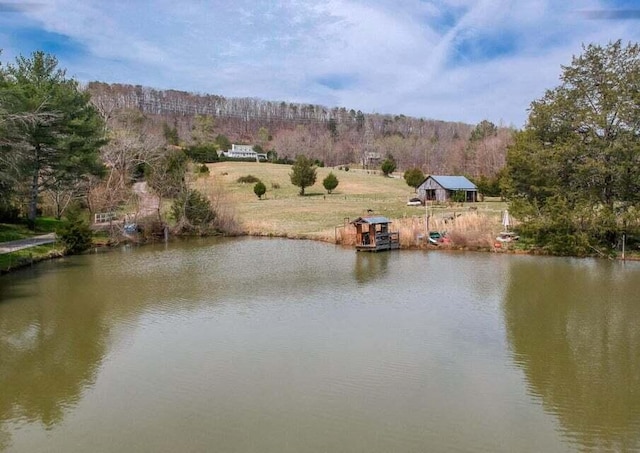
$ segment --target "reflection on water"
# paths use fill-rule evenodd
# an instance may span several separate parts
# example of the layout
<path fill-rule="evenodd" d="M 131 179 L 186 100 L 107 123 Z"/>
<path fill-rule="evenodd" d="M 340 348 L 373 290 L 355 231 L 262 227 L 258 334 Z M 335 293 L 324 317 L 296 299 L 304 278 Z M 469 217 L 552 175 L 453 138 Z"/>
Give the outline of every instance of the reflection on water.
<path fill-rule="evenodd" d="M 202 240 L 83 256 L 46 264 L 0 278 L 0 452 L 232 451 L 253 452 L 389 451 L 424 452 L 472 451 L 477 452 L 607 450 L 638 450 L 640 426 L 639 287 L 640 266 L 621 267 L 617 263 L 480 254 L 406 252 L 367 254 L 315 242 L 242 238 Z"/>
<path fill-rule="evenodd" d="M 366 283 L 366 282 L 378 279 L 387 272 L 388 268 L 390 253 L 380 253 L 361 252 L 356 253 L 354 271 L 355 279 L 360 283 Z"/>
<path fill-rule="evenodd" d="M 63 419 L 66 412 L 80 400 L 84 389 L 95 382 L 96 374 L 105 351 L 108 331 L 103 322 L 103 306 L 92 302 L 91 294 L 84 292 L 83 286 L 76 284 L 77 275 L 62 272 L 56 279 L 50 279 L 45 276 L 20 282 L 10 276 L 2 279 L 0 305 L 0 449 L 8 447 L 10 439 L 6 431 L 2 434 L 3 420 L 22 420 L 30 423 L 39 422 L 47 429 L 51 429 Z M 76 300 L 77 304 L 57 304 L 52 302 L 61 299 Z"/>
<path fill-rule="evenodd" d="M 594 451 L 634 451 L 640 448 L 640 302 L 640 277 L 629 278 L 618 263 L 594 263 L 590 261 L 544 260 L 545 265 L 533 260 L 524 260 L 511 266 L 504 306 L 508 338 L 516 363 L 525 371 L 530 393 L 541 399 L 546 410 L 559 418 L 565 436 Z"/>

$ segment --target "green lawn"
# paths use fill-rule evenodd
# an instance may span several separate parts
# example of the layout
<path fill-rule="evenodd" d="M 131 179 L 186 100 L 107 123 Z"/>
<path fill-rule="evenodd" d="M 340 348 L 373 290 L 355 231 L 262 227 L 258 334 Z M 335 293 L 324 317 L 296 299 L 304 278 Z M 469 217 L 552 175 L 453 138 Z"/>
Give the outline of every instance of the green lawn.
<path fill-rule="evenodd" d="M 60 256 L 62 253 L 62 248 L 57 244 L 47 244 L 4 254 L 0 254 L 0 274 L 16 268 L 46 259 L 52 256 Z"/>
<path fill-rule="evenodd" d="M 55 232 L 62 222 L 53 218 L 38 218 L 36 221 L 35 230 L 33 231 L 29 229 L 25 223 L 10 224 L 6 223 L 0 223 L 0 242 L 3 242 L 28 238 L 34 236 Z"/>

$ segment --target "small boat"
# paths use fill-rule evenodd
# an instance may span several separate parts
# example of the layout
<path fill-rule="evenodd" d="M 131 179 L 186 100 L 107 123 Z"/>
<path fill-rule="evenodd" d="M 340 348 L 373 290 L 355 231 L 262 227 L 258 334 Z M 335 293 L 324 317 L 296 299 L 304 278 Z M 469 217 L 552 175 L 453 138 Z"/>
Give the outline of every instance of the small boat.
<path fill-rule="evenodd" d="M 449 240 L 446 235 L 446 232 L 430 231 L 429 233 L 428 240 L 431 245 L 438 245 L 449 242 Z"/>

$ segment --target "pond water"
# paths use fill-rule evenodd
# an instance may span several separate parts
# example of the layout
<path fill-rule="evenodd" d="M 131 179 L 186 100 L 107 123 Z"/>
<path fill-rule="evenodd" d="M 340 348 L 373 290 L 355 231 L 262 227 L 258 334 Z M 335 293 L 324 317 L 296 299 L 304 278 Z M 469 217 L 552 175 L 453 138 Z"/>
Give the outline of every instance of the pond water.
<path fill-rule="evenodd" d="M 121 250 L 54 261 L 0 278 L 0 452 L 9 452 L 435 452 L 503 452 L 640 451 L 640 263 L 631 263 L 493 254 L 408 251 L 368 254 L 317 242 L 246 238 L 212 239 Z"/>

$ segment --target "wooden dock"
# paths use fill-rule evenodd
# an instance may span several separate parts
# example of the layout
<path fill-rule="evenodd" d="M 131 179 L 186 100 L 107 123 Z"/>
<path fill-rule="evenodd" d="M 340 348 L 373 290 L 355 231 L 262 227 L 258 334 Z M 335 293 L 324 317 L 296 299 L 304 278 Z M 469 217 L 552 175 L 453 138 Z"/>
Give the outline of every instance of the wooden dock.
<path fill-rule="evenodd" d="M 400 249 L 399 232 L 395 232 L 389 231 L 389 225 L 391 221 L 384 217 L 380 216 L 371 216 L 367 217 L 361 217 L 350 223 L 356 227 L 356 241 L 355 246 L 357 251 L 368 251 L 373 252 Z"/>

